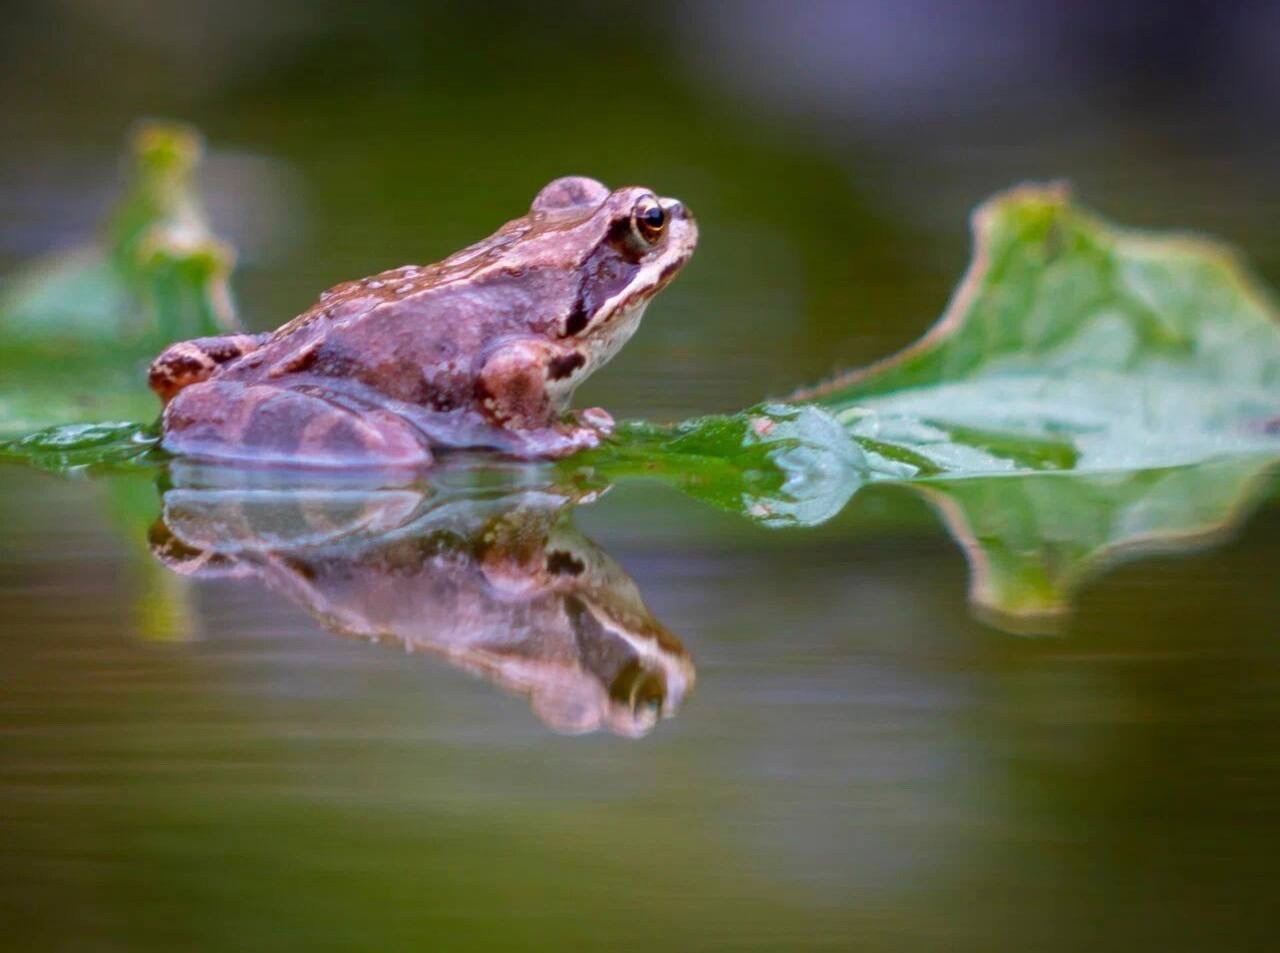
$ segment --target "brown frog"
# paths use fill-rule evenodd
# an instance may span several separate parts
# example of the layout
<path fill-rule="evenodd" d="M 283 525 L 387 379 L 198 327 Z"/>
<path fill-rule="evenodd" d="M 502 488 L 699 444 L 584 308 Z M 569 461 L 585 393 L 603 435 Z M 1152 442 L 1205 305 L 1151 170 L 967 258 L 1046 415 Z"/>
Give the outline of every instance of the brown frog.
<path fill-rule="evenodd" d="M 244 472 L 175 467 L 150 539 L 154 554 L 173 571 L 189 577 L 255 579 L 307 610 L 322 626 L 340 635 L 389 642 L 410 651 L 432 653 L 526 698 L 537 715 L 555 730 L 574 734 L 603 728 L 632 738 L 649 732 L 661 718 L 672 716 L 695 684 L 694 665 L 678 639 L 649 613 L 633 580 L 611 558 L 572 526 L 573 499 L 550 487 L 543 490 L 436 486 L 426 490 L 413 484 L 363 487 L 358 483 L 298 485 L 240 484 Z"/>
<path fill-rule="evenodd" d="M 150 384 L 166 404 L 162 419 L 165 449 L 191 456 L 326 466 L 421 466 L 432 462 L 431 447 L 490 447 L 523 458 L 558 457 L 595 445 L 612 430 L 613 419 L 598 407 L 569 418 L 566 407 L 576 386 L 614 355 L 635 331 L 646 305 L 686 264 L 698 240 L 695 220 L 681 203 L 637 186 L 611 190 L 590 178 L 568 177 L 553 181 L 538 193 L 528 214 L 506 224 L 492 236 L 433 265 L 401 267 L 324 291 L 314 306 L 272 333 L 205 338 L 173 344 L 150 365 Z"/>

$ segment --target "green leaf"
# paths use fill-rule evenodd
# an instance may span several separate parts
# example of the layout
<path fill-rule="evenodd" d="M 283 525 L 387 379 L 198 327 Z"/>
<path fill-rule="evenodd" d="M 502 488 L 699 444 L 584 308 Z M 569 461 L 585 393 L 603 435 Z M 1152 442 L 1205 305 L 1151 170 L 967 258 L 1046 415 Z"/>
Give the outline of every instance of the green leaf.
<path fill-rule="evenodd" d="M 167 458 L 158 448 L 160 437 L 157 424 L 143 425 L 126 422 L 106 422 L 90 424 L 68 424 L 51 427 L 11 440 L 0 440 L 0 461 L 22 463 L 52 472 L 67 473 L 83 470 L 102 470 L 121 471 L 152 468 L 164 463 Z"/>
<path fill-rule="evenodd" d="M 1107 565 L 1148 553 L 1191 548 L 1224 536 L 1242 520 L 1268 486 L 1265 476 L 1280 457 L 1280 329 L 1271 300 L 1227 249 L 1199 238 L 1153 236 L 1115 228 L 1074 207 L 1061 188 L 1021 188 L 989 201 L 974 214 L 975 260 L 942 319 L 918 344 L 881 363 L 802 393 L 835 414 L 873 459 L 890 460 L 933 502 L 968 555 L 972 575 L 971 598 L 990 620 L 1005 628 L 1044 632 L 1056 627 L 1080 585 Z"/>
<path fill-rule="evenodd" d="M 733 416 L 709 416 L 666 427 L 645 423 L 625 423 L 613 439 L 600 448 L 574 457 L 560 465 L 563 473 L 586 472 L 611 482 L 629 479 L 644 479 L 662 481 L 702 500 L 771 526 L 806 526 L 820 524 L 839 512 L 873 470 L 865 455 L 830 415 L 812 406 L 763 404 Z"/>
<path fill-rule="evenodd" d="M 1071 205 L 1063 189 L 1024 187 L 981 206 L 974 216 L 976 258 L 941 321 L 919 342 L 889 360 L 799 394 L 833 412 L 856 438 L 911 450 L 937 468 L 920 476 L 1059 470 L 1081 473 L 1182 465 L 1225 456 L 1280 452 L 1275 423 L 1280 412 L 1280 329 L 1267 296 L 1226 249 L 1198 238 L 1151 236 L 1111 227 Z"/>

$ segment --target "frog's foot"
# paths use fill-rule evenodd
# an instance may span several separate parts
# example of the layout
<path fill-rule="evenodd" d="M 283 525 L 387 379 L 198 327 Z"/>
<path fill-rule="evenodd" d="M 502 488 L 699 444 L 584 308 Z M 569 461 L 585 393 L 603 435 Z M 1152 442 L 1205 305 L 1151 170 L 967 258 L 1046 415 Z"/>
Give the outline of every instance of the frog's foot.
<path fill-rule="evenodd" d="M 164 448 L 174 453 L 253 462 L 332 467 L 419 467 L 431 464 L 432 456 L 419 432 L 401 417 L 380 408 L 361 413 L 337 405 L 314 394 L 263 385 L 244 386 L 236 382 L 214 379 L 185 388 L 169 403 L 163 416 Z"/>
<path fill-rule="evenodd" d="M 603 436 L 599 431 L 589 426 L 561 424 L 549 427 L 518 431 L 507 430 L 506 450 L 513 455 L 525 459 L 548 459 L 565 457 L 581 451 L 595 448 L 602 442 Z"/>
<path fill-rule="evenodd" d="M 548 427 L 525 430 L 507 431 L 514 441 L 513 454 L 525 458 L 560 458 L 597 447 L 612 434 L 615 424 L 611 415 L 598 407 L 567 415 L 563 420 Z"/>
<path fill-rule="evenodd" d="M 594 430 L 603 438 L 611 436 L 615 429 L 616 425 L 614 418 L 605 409 L 594 407 L 578 412 L 577 416 L 583 425 Z"/>

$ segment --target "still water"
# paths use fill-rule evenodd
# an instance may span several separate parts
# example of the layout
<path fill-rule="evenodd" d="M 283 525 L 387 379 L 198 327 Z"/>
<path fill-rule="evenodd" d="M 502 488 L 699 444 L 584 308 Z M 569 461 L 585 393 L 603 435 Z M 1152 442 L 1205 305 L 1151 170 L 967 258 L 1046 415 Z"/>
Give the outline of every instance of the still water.
<path fill-rule="evenodd" d="M 1016 636 L 979 620 L 967 603 L 968 570 L 960 550 L 919 496 L 891 485 L 865 489 L 836 520 L 814 530 L 766 530 L 658 487 L 628 484 L 578 506 L 526 489 L 434 504 L 407 490 L 282 504 L 173 473 L 69 481 L 8 466 L 0 474 L 0 831 L 4 946 L 18 950 L 769 949 L 1269 949 L 1280 843 L 1280 725 L 1280 510 L 1266 505 L 1227 543 L 1191 552 L 1150 554 L 1090 580 L 1055 636 Z"/>

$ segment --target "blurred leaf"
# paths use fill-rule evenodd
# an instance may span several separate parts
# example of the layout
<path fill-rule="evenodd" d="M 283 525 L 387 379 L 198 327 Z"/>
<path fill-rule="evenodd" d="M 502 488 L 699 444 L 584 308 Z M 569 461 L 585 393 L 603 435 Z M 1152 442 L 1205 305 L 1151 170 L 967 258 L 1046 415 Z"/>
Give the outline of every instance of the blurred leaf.
<path fill-rule="evenodd" d="M 210 235 L 195 192 L 194 175 L 200 155 L 200 140 L 192 130 L 179 125 L 156 123 L 141 126 L 131 140 L 129 186 L 98 244 L 54 255 L 0 285 L 0 332 L 5 342 L 0 354 L 0 432 L 19 433 L 58 422 L 154 414 L 157 404 L 142 383 L 145 363 L 169 340 L 236 330 L 228 283 L 233 257 L 230 248 Z"/>

